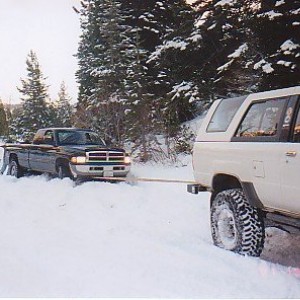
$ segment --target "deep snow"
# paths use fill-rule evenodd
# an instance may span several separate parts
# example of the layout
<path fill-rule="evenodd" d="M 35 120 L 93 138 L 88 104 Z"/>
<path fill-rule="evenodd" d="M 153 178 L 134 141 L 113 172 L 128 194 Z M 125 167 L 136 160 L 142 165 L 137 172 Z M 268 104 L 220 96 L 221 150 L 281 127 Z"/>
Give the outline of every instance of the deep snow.
<path fill-rule="evenodd" d="M 187 194 L 185 184 L 140 183 L 136 185 L 89 182 L 76 187 L 69 179 L 59 180 L 41 176 L 17 179 L 7 176 L 0 176 L 0 236 L 1 240 L 0 255 L 0 297 L 110 297 L 196 298 L 300 298 L 300 238 L 275 230 L 269 230 L 266 246 L 262 258 L 243 257 L 217 248 L 212 245 L 209 226 L 209 193 L 204 193 L 196 196 Z M 138 176 L 192 179 L 192 171 L 190 164 L 186 167 L 134 166 L 133 173 Z"/>

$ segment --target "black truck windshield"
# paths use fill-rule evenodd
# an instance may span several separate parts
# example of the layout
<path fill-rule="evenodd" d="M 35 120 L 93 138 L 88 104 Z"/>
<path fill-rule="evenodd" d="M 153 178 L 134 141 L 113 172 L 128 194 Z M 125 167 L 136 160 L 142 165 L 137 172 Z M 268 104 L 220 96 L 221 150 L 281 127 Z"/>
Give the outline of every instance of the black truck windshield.
<path fill-rule="evenodd" d="M 79 131 L 71 130 L 62 130 L 57 132 L 57 136 L 58 144 L 61 145 L 92 145 L 105 146 L 105 142 L 95 133 L 90 131 L 78 130 Z"/>

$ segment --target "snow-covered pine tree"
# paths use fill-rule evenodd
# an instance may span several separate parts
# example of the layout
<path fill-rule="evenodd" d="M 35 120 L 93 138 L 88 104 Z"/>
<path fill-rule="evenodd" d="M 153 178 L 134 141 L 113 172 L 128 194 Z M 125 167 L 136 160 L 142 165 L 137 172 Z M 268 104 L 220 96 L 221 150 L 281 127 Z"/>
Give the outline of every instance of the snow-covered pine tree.
<path fill-rule="evenodd" d="M 21 135 L 23 131 L 20 128 L 20 121 L 23 113 L 22 104 L 7 104 L 5 108 L 7 118 L 8 126 L 8 137 L 10 141 L 17 141 L 18 139 L 19 138 L 23 138 L 19 135 Z"/>
<path fill-rule="evenodd" d="M 194 12 L 184 0 L 169 1 L 103 0 L 82 0 L 81 19 L 82 34 L 77 56 L 79 61 L 79 69 L 77 73 L 77 77 L 80 87 L 79 100 L 77 108 L 77 123 L 81 126 L 87 125 L 119 141 L 134 141 L 138 146 L 142 145 L 143 152 L 152 143 L 153 137 L 157 132 L 166 132 L 173 135 L 175 130 L 170 130 L 170 123 L 175 128 L 181 122 L 191 118 L 194 104 L 198 99 L 199 88 L 195 83 L 195 77 L 198 81 L 196 70 L 201 59 L 194 54 L 199 35 L 190 35 L 193 28 Z M 162 49 L 158 48 L 167 38 L 169 43 Z M 181 51 L 180 47 L 191 46 L 185 51 Z M 190 46 L 184 39 L 188 39 Z"/>
<path fill-rule="evenodd" d="M 125 86 L 129 87 L 130 103 L 126 119 L 129 133 L 131 137 L 140 147 L 142 160 L 147 160 L 150 154 L 156 147 L 155 135 L 159 133 L 166 135 L 170 134 L 169 125 L 170 120 L 175 121 L 173 117 L 178 111 L 183 112 L 180 100 L 168 111 L 173 114 L 167 121 L 166 114 L 167 93 L 170 92 L 170 82 L 174 73 L 168 72 L 162 67 L 158 66 L 156 59 L 151 60 L 151 55 L 163 42 L 166 37 L 179 27 L 184 27 L 183 18 L 186 22 L 193 17 L 189 14 L 193 12 L 191 8 L 183 1 L 178 1 L 125 1 L 122 3 L 123 11 L 127 15 L 126 24 L 132 28 L 131 33 L 131 38 L 133 46 L 132 53 L 135 53 L 135 59 L 132 60 L 132 66 L 129 67 L 130 83 Z M 175 59 L 174 64 L 178 65 L 182 62 Z"/>
<path fill-rule="evenodd" d="M 79 61 L 79 70 L 77 73 L 77 77 L 80 87 L 79 102 L 77 108 L 77 123 L 83 123 L 82 119 L 86 120 L 87 125 L 100 132 L 106 137 L 110 138 L 116 143 L 120 143 L 125 140 L 123 136 L 124 132 L 123 120 L 124 118 L 124 109 L 123 102 L 125 93 L 124 88 L 124 80 L 126 77 L 126 66 L 128 59 L 126 49 L 130 47 L 125 33 L 127 28 L 122 21 L 122 15 L 120 12 L 120 1 L 114 0 L 90 0 L 83 2 L 83 6 L 81 12 L 81 20 L 82 34 L 77 56 Z M 85 116 L 81 115 L 85 110 Z"/>
<path fill-rule="evenodd" d="M 259 53 L 257 47 L 257 40 L 253 29 L 253 25 L 259 6 L 259 1 L 215 0 L 205 2 L 197 0 L 194 4 L 197 9 L 198 15 L 195 25 L 196 32 L 202 37 L 199 41 L 198 48 L 198 53 L 201 58 L 200 65 L 197 72 L 197 76 L 200 80 L 198 84 L 200 92 L 204 91 L 204 96 L 208 87 L 213 93 L 213 98 L 221 96 L 232 96 L 256 90 L 259 79 L 256 71 L 249 67 Z"/>
<path fill-rule="evenodd" d="M 123 24 L 126 28 L 127 45 L 126 52 L 128 59 L 126 66 L 126 78 L 124 79 L 125 97 L 124 105 L 126 109 L 124 123 L 126 129 L 127 141 L 133 142 L 133 149 L 140 153 L 140 159 L 144 161 L 148 160 L 151 155 L 151 144 L 155 143 L 155 137 L 154 133 L 159 125 L 154 120 L 156 103 L 154 96 L 155 83 L 155 78 L 147 65 L 148 58 L 151 52 L 160 41 L 162 26 L 155 18 L 157 14 L 157 9 L 161 7 L 154 1 L 122 1 L 121 7 L 123 19 Z"/>
<path fill-rule="evenodd" d="M 112 136 L 117 140 L 125 140 L 124 133 L 139 132 L 135 126 L 141 126 L 139 120 L 142 116 L 138 115 L 138 121 L 131 119 L 136 114 L 128 114 L 135 109 L 143 111 L 149 124 L 153 123 L 151 116 L 154 105 L 148 96 L 155 94 L 155 89 L 161 93 L 156 84 L 157 75 L 149 70 L 147 62 L 149 56 L 164 35 L 168 28 L 167 24 L 168 20 L 165 13 L 166 9 L 162 2 L 154 1 L 113 1 L 85 0 L 81 12 L 81 20 L 82 31 L 81 40 L 77 56 L 79 60 L 79 69 L 77 76 L 80 86 L 79 103 L 77 111 L 78 123 L 82 124 L 82 114 L 91 118 L 90 124 L 97 130 Z M 143 106 L 142 110 L 138 108 L 137 103 Z M 138 93 L 140 99 L 134 99 Z M 126 117 L 123 113 L 126 108 Z M 144 125 L 142 130 L 146 130 Z"/>
<path fill-rule="evenodd" d="M 155 132 L 155 128 L 158 124 L 154 127 L 155 101 L 154 95 L 150 92 L 151 90 L 152 77 L 148 74 L 148 69 L 145 63 L 146 59 L 148 56 L 148 51 L 143 47 L 139 28 L 132 28 L 130 38 L 132 46 L 128 51 L 132 58 L 131 62 L 127 65 L 127 75 L 124 86 L 126 93 L 126 101 L 123 103 L 126 109 L 124 123 L 127 135 L 127 141 L 132 142 L 134 146 L 132 151 L 138 150 L 141 161 L 147 161 L 151 156 L 150 148 L 155 139 L 154 132 Z"/>
<path fill-rule="evenodd" d="M 256 32 L 259 37 L 259 46 L 261 54 L 257 59 L 254 68 L 261 71 L 261 77 L 260 90 L 266 90 L 300 85 L 300 0 L 295 0 L 291 1 L 285 0 L 261 0 L 261 10 L 256 19 Z"/>
<path fill-rule="evenodd" d="M 21 94 L 22 106 L 22 114 L 18 120 L 18 133 L 21 134 L 33 132 L 41 128 L 46 127 L 53 125 L 50 114 L 49 107 L 47 102 L 49 98 L 47 91 L 48 87 L 45 83 L 45 78 L 42 73 L 36 54 L 31 50 L 28 56 L 26 61 L 27 69 L 27 79 L 21 79 L 22 86 L 18 89 Z"/>
<path fill-rule="evenodd" d="M 94 59 L 98 55 L 96 45 L 100 44 L 100 40 L 98 36 L 99 29 L 97 26 L 95 14 L 93 13 L 96 8 L 93 4 L 90 0 L 82 0 L 81 3 L 82 6 L 80 10 L 81 33 L 77 56 L 79 68 L 76 74 L 77 80 L 79 84 L 79 94 L 78 98 L 79 104 L 87 106 L 88 98 L 92 95 L 92 91 L 95 89 L 96 79 L 91 75 L 95 67 Z"/>
<path fill-rule="evenodd" d="M 68 94 L 67 89 L 64 80 L 61 84 L 60 89 L 58 94 L 58 98 L 55 104 L 56 118 L 56 122 L 55 126 L 62 127 L 71 127 L 72 125 L 72 113 L 73 113 L 72 109 L 72 105 L 70 104 L 71 98 Z"/>
<path fill-rule="evenodd" d="M 196 66 L 195 63 L 196 56 L 192 53 L 188 47 L 188 43 L 185 39 L 190 35 L 193 27 L 193 23 L 196 15 L 193 9 L 184 1 L 178 0 L 176 1 L 171 1 L 157 2 L 163 11 L 166 30 L 163 32 L 162 41 L 152 53 L 148 61 L 150 67 L 154 69 L 157 75 L 156 82 L 157 89 L 156 96 L 161 99 L 160 107 L 161 119 L 164 121 L 166 133 L 170 134 L 178 129 L 179 124 L 191 118 L 193 114 L 193 103 L 196 97 L 196 88 L 192 81 L 194 71 Z M 198 38 L 194 36 L 193 38 L 194 42 Z M 170 130 L 171 126 L 174 129 Z"/>
<path fill-rule="evenodd" d="M 6 137 L 8 134 L 8 123 L 6 114 L 4 106 L 2 101 L 0 98 L 0 138 L 4 136 Z"/>

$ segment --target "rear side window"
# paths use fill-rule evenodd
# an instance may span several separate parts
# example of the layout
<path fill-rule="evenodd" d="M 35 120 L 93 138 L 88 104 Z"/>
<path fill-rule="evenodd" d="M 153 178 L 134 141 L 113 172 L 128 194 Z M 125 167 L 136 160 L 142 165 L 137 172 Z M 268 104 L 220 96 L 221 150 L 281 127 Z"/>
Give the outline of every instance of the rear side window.
<path fill-rule="evenodd" d="M 222 100 L 216 109 L 209 123 L 206 131 L 209 132 L 225 132 L 228 128 L 232 120 L 238 109 L 247 97 L 248 96 L 243 96 L 241 97 L 231 98 Z"/>
<path fill-rule="evenodd" d="M 294 128 L 292 137 L 292 141 L 296 143 L 300 143 L 300 108 L 298 111 L 297 117 Z"/>
<path fill-rule="evenodd" d="M 243 137 L 247 138 L 260 137 L 269 137 L 276 136 L 278 131 L 279 125 L 283 110 L 287 100 L 286 98 L 277 98 L 279 99 L 274 99 L 263 102 L 255 103 L 251 105 L 249 109 L 239 127 L 236 134 L 236 137 Z"/>

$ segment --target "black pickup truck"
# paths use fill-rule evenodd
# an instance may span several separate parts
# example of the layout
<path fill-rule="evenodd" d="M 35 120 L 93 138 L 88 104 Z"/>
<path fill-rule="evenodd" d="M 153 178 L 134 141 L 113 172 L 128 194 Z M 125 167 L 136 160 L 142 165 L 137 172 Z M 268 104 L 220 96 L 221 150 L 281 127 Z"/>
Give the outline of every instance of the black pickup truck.
<path fill-rule="evenodd" d="M 18 178 L 29 172 L 47 173 L 52 174 L 61 178 L 68 177 L 75 180 L 80 179 L 89 179 L 104 177 L 125 177 L 129 172 L 131 163 L 130 158 L 126 153 L 124 149 L 113 148 L 107 147 L 104 141 L 93 131 L 86 129 L 64 128 L 48 128 L 44 129 L 40 129 L 35 135 L 31 144 L 8 144 L 4 145 L 4 160 L 3 169 L 8 168 L 7 174 Z"/>

